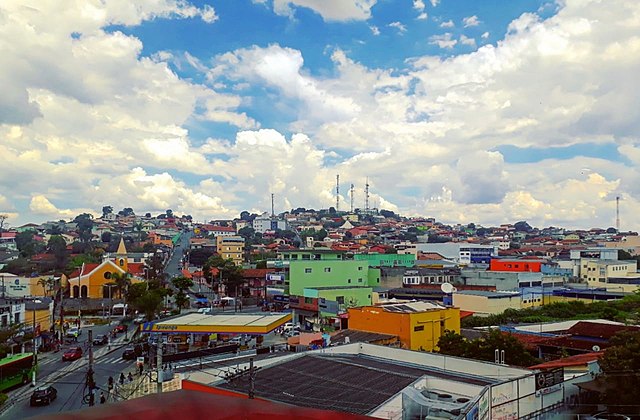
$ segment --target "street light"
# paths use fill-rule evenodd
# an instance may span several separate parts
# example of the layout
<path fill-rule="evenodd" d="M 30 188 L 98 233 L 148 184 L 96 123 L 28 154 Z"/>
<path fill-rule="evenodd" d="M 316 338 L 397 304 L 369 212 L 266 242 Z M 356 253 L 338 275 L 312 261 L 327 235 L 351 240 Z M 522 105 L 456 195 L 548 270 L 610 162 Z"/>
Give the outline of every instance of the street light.
<path fill-rule="evenodd" d="M 36 374 L 37 354 L 36 331 L 36 304 L 42 303 L 42 301 L 38 299 L 32 301 L 34 304 L 33 309 L 33 348 L 32 371 L 32 382 L 31 386 L 35 388 L 36 380 Z"/>
<path fill-rule="evenodd" d="M 107 285 L 103 285 L 109 289 L 109 305 L 108 314 L 109 325 L 111 325 L 112 304 L 112 289 L 113 287 L 117 287 L 117 285 L 113 284 L 105 284 Z M 111 334 L 108 334 L 108 347 L 110 350 L 111 346 Z"/>

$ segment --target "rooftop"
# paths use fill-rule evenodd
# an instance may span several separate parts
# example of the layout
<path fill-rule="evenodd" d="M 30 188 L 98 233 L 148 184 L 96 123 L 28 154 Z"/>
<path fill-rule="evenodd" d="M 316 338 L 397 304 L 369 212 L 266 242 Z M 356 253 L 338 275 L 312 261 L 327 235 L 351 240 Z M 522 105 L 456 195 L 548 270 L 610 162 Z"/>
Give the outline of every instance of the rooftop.
<path fill-rule="evenodd" d="M 212 315 L 196 313 L 191 313 L 158 322 L 150 322 L 140 325 L 141 332 L 149 332 L 182 333 L 186 332 L 197 333 L 235 333 L 264 334 L 291 320 L 291 314 L 283 313 L 263 313 L 257 314 L 235 313 L 230 312 L 229 314 Z"/>

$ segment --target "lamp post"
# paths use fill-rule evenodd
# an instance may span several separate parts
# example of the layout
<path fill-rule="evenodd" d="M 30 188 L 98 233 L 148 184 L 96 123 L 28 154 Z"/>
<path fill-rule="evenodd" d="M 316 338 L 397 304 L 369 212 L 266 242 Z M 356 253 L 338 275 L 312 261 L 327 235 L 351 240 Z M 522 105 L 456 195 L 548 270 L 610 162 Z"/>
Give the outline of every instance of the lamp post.
<path fill-rule="evenodd" d="M 32 311 L 33 313 L 33 344 L 32 375 L 32 381 L 31 386 L 35 388 L 36 382 L 36 374 L 37 354 L 36 331 L 36 305 L 42 303 L 42 301 L 37 299 L 33 301 L 34 306 Z"/>
<path fill-rule="evenodd" d="M 113 284 L 109 284 L 105 285 L 109 290 L 109 302 L 108 317 L 109 325 L 111 325 L 112 304 L 112 287 L 117 287 L 117 285 Z M 111 346 L 111 334 L 108 334 L 108 347 L 110 350 Z"/>

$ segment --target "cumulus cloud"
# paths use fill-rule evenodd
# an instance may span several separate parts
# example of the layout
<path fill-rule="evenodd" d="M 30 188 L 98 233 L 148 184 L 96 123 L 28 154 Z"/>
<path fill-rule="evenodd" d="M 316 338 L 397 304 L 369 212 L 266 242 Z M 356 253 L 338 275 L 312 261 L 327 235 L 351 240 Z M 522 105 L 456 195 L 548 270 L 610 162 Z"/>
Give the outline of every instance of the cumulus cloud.
<path fill-rule="evenodd" d="M 419 12 L 417 19 L 422 20 L 427 19 L 428 15 L 425 11 L 426 6 L 423 0 L 413 0 L 413 6 L 415 10 Z"/>
<path fill-rule="evenodd" d="M 386 25 L 389 26 L 389 27 L 397 29 L 399 34 L 402 34 L 406 32 L 407 30 L 406 26 L 400 22 L 396 21 Z"/>
<path fill-rule="evenodd" d="M 448 20 L 441 23 L 440 26 L 442 28 L 452 28 L 456 26 L 452 20 Z"/>
<path fill-rule="evenodd" d="M 380 31 L 378 27 L 374 25 L 370 25 L 369 27 L 373 35 L 376 36 L 380 35 Z"/>
<path fill-rule="evenodd" d="M 474 16 L 465 17 L 462 21 L 465 28 L 470 27 L 477 26 L 481 23 L 479 19 L 476 15 L 472 15 Z"/>
<path fill-rule="evenodd" d="M 451 33 L 446 33 L 441 35 L 435 35 L 430 38 L 430 43 L 444 49 L 450 49 L 454 47 L 458 42 L 458 40 L 454 39 Z"/>
<path fill-rule="evenodd" d="M 331 21 L 366 20 L 371 17 L 371 9 L 377 2 L 377 0 L 274 0 L 273 4 L 274 12 L 280 15 L 294 17 L 294 7 L 303 7 L 308 8 L 321 15 L 324 20 Z"/>
<path fill-rule="evenodd" d="M 474 47 L 476 46 L 476 42 L 474 38 L 468 37 L 463 34 L 459 37 L 459 40 L 460 44 L 468 46 Z"/>

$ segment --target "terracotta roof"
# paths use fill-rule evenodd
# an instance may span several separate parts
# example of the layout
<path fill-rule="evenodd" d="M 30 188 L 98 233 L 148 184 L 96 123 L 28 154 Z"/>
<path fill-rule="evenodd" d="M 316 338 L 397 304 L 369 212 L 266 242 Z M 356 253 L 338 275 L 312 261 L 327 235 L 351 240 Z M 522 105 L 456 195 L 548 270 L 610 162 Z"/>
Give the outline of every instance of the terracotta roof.
<path fill-rule="evenodd" d="M 262 269 L 244 269 L 242 273 L 242 277 L 245 278 L 259 278 L 263 279 L 265 278 L 267 274 L 275 272 L 275 270 L 273 269 L 266 268 Z"/>
<path fill-rule="evenodd" d="M 640 331 L 640 327 L 632 326 L 608 324 L 603 324 L 595 322 L 581 321 L 576 324 L 566 332 L 574 337 L 578 336 L 599 338 L 608 340 L 620 331 Z"/>
<path fill-rule="evenodd" d="M 529 369 L 548 369 L 560 367 L 581 366 L 585 365 L 590 362 L 597 360 L 605 353 L 603 352 L 594 352 L 588 353 L 580 354 L 559 359 L 543 363 L 529 367 Z"/>
<path fill-rule="evenodd" d="M 137 275 L 144 275 L 144 270 L 145 264 L 141 263 L 128 263 L 127 266 L 128 270 L 127 271 L 132 274 Z"/>

